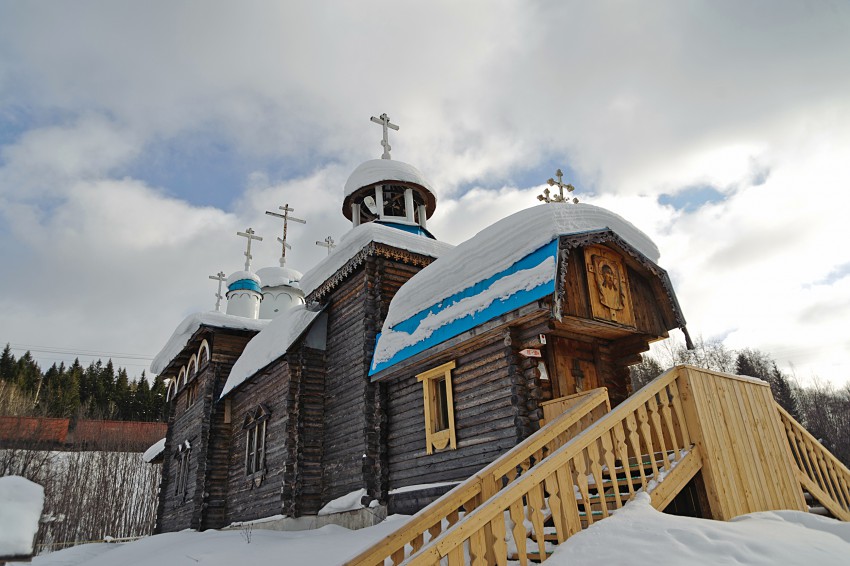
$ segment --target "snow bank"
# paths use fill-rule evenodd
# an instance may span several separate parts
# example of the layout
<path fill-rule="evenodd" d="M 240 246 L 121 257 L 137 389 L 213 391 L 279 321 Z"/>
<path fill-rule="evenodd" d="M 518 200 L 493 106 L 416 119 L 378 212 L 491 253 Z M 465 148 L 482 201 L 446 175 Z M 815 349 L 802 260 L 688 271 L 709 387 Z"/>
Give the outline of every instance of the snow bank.
<path fill-rule="evenodd" d="M 361 501 L 363 497 L 367 495 L 367 491 L 364 487 L 360 489 L 349 493 L 333 500 L 328 503 L 318 511 L 318 515 L 326 515 L 362 509 L 364 506 Z"/>
<path fill-rule="evenodd" d="M 298 305 L 288 310 L 281 315 L 271 320 L 266 327 L 250 340 L 232 368 L 220 396 L 222 398 L 261 369 L 273 361 L 284 355 L 292 344 L 309 326 L 318 315 L 320 311 L 312 312 L 302 305 Z"/>
<path fill-rule="evenodd" d="M 268 324 L 270 320 L 255 320 L 214 311 L 208 311 L 189 315 L 180 323 L 161 351 L 156 356 L 151 364 L 150 369 L 153 374 L 160 374 L 173 359 L 181 352 L 195 332 L 203 325 L 220 328 L 227 328 L 245 330 L 261 330 Z"/>
<path fill-rule="evenodd" d="M 343 236 L 339 244 L 331 254 L 304 275 L 300 282 L 301 288 L 307 296 L 335 273 L 360 251 L 371 242 L 382 243 L 415 253 L 436 258 L 452 249 L 452 245 L 436 241 L 429 238 L 382 225 L 372 222 L 355 227 Z"/>
<path fill-rule="evenodd" d="M 652 509 L 647 494 L 642 495 L 609 518 L 596 523 L 558 547 L 545 564 L 552 566 L 647 564 L 663 566 L 735 564 L 741 566 L 811 565 L 824 566 L 846 565 L 850 556 L 850 524 L 801 512 L 779 511 L 746 515 L 729 522 L 723 522 L 666 515 Z M 338 565 L 385 538 L 403 525 L 406 517 L 392 516 L 379 525 L 354 531 L 335 526 L 327 526 L 311 531 L 284 532 L 252 529 L 249 540 L 243 531 L 188 531 L 156 535 L 131 543 L 83 545 L 34 558 L 33 566 L 197 566 L 231 566 L 235 564 L 308 564 L 312 566 Z"/>
<path fill-rule="evenodd" d="M 347 197 L 360 188 L 384 181 L 390 181 L 394 180 L 414 183 L 427 189 L 433 193 L 433 189 L 422 173 L 416 167 L 400 161 L 381 159 L 375 159 L 363 163 L 356 168 L 349 177 L 344 186 L 344 196 Z"/>
<path fill-rule="evenodd" d="M 850 560 L 850 524 L 797 511 L 782 511 L 755 513 L 737 518 L 730 522 L 712 521 L 664 514 L 654 509 L 647 494 L 641 492 L 635 499 L 611 517 L 595 524 L 571 538 L 567 543 L 558 547 L 546 563 L 552 566 L 574 566 L 582 564 L 651 564 L 655 566 L 713 566 L 719 564 L 734 564 L 752 566 L 799 565 L 846 566 Z"/>
<path fill-rule="evenodd" d="M 166 439 L 162 438 L 148 448 L 144 453 L 142 457 L 145 462 L 148 463 L 152 462 L 156 457 L 163 453 L 165 446 Z"/>
<path fill-rule="evenodd" d="M 44 491 L 41 486 L 22 477 L 16 476 L 0 477 L 0 557 L 32 555 L 34 538 L 37 532 L 44 502 Z"/>
<path fill-rule="evenodd" d="M 560 236 L 604 229 L 610 229 L 654 263 L 659 259 L 658 249 L 651 239 L 633 225 L 615 213 L 589 204 L 551 203 L 536 206 L 516 213 L 490 226 L 463 243 L 441 255 L 439 259 L 419 272 L 404 285 L 393 298 L 384 326 L 385 331 L 424 309 L 506 269 L 521 259 Z"/>

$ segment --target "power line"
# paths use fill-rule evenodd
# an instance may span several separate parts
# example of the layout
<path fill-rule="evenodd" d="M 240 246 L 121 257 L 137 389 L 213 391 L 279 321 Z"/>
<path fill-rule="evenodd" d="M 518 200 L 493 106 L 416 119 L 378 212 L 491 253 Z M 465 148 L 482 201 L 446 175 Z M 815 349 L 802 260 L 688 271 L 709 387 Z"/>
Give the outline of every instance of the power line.
<path fill-rule="evenodd" d="M 80 356 L 123 359 L 149 361 L 153 361 L 153 356 L 140 354 L 136 354 L 116 352 L 101 352 L 93 350 L 81 349 L 73 349 L 57 347 L 36 345 L 18 344 L 9 343 L 10 348 L 14 350 L 35 352 L 42 353 L 63 354 L 75 356 Z"/>

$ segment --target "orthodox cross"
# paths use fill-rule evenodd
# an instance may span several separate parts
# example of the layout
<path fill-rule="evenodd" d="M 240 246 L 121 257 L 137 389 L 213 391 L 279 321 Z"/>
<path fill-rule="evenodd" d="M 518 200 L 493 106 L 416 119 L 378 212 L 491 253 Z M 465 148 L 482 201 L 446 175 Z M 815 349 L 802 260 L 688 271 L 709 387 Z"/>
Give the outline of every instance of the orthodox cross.
<path fill-rule="evenodd" d="M 399 130 L 399 126 L 392 123 L 386 113 L 382 113 L 380 117 L 376 118 L 374 116 L 370 118 L 372 122 L 382 125 L 383 131 L 383 137 L 381 144 L 385 150 L 382 155 L 382 159 L 391 159 L 390 154 L 391 147 L 388 141 L 388 128 L 398 131 Z"/>
<path fill-rule="evenodd" d="M 217 297 L 216 306 L 216 311 L 220 312 L 220 304 L 223 297 L 221 293 L 222 289 L 222 284 L 226 279 L 226 275 L 222 270 L 214 276 L 207 276 L 212 280 L 218 280 L 218 290 L 215 296 Z"/>
<path fill-rule="evenodd" d="M 326 247 L 328 250 L 328 255 L 330 255 L 332 249 L 337 246 L 331 236 L 329 236 L 323 241 L 316 241 L 316 246 Z"/>
<path fill-rule="evenodd" d="M 245 271 L 250 271 L 250 265 L 252 257 L 251 252 L 251 244 L 252 240 L 262 241 L 263 238 L 255 235 L 255 233 L 252 228 L 248 227 L 245 232 L 237 232 L 237 235 L 247 238 L 247 249 L 244 254 L 246 257 L 245 267 Z"/>
<path fill-rule="evenodd" d="M 287 202 L 284 206 L 280 206 L 279 209 L 283 211 L 283 214 L 270 211 L 264 212 L 268 215 L 284 219 L 283 220 L 283 231 L 282 238 L 278 237 L 277 240 L 282 246 L 282 254 L 279 261 L 280 267 L 284 267 L 286 258 L 286 250 L 292 247 L 286 242 L 288 226 L 288 221 L 292 221 L 304 224 L 306 224 L 306 220 L 300 219 L 289 215 L 294 209 L 289 207 Z"/>
<path fill-rule="evenodd" d="M 570 184 L 564 184 L 562 180 L 563 176 L 562 172 L 559 168 L 556 172 L 557 182 L 555 179 L 551 178 L 546 181 L 549 186 L 557 186 L 559 189 L 559 194 L 550 196 L 550 191 L 548 187 L 543 190 L 543 195 L 538 195 L 538 200 L 548 203 L 553 202 L 568 202 L 569 199 L 564 197 L 563 192 L 565 188 L 569 192 L 575 191 L 575 187 Z M 578 203 L 578 198 L 573 198 L 573 203 Z"/>

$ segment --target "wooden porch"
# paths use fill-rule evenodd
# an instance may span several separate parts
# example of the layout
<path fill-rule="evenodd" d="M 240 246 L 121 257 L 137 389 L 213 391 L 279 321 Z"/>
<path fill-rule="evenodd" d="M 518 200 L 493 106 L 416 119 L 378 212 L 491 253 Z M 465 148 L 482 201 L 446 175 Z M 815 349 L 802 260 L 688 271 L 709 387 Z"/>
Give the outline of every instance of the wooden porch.
<path fill-rule="evenodd" d="M 750 512 L 780 509 L 807 511 L 806 492 L 838 520 L 850 521 L 850 471 L 773 401 L 769 386 L 757 380 L 680 365 L 665 373 L 612 410 L 604 387 L 556 400 L 544 407 L 546 426 L 416 515 L 401 528 L 348 562 L 353 565 L 406 564 L 438 564 L 445 558 L 449 564 L 506 564 L 507 560 L 543 562 L 556 545 L 623 506 L 639 492 L 648 492 L 655 508 L 663 510 L 677 506 L 677 497 L 685 491 L 695 496 L 694 508 L 699 516 L 723 521 Z"/>

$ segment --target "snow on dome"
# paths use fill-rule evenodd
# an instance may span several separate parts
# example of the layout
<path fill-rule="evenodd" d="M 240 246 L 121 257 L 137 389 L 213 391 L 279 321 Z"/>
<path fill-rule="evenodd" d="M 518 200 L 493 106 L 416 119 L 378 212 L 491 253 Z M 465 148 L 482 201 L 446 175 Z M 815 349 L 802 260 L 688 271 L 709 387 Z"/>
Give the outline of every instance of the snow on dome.
<path fill-rule="evenodd" d="M 179 324 L 163 348 L 154 359 L 150 367 L 152 374 L 160 374 L 168 365 L 185 347 L 194 333 L 203 325 L 221 328 L 226 328 L 244 330 L 261 330 L 270 322 L 266 320 L 260 320 L 231 315 L 215 311 L 206 311 L 208 312 L 195 313 L 188 316 Z"/>
<path fill-rule="evenodd" d="M 371 222 L 354 228 L 344 235 L 338 245 L 333 252 L 302 277 L 300 283 L 301 288 L 307 296 L 322 284 L 369 243 L 374 242 L 386 244 L 415 253 L 436 258 L 452 249 L 452 245 L 377 223 Z"/>
<path fill-rule="evenodd" d="M 256 274 L 259 278 L 263 288 L 281 286 L 285 285 L 296 286 L 297 282 L 301 280 L 303 274 L 293 269 L 286 267 L 271 266 L 257 270 Z"/>
<path fill-rule="evenodd" d="M 164 452 L 166 439 L 162 438 L 148 448 L 144 453 L 142 457 L 145 462 L 148 463 L 152 462 L 155 458 Z"/>
<path fill-rule="evenodd" d="M 310 325 L 321 311 L 311 311 L 301 304 L 289 310 L 282 316 L 272 319 L 265 328 L 250 340 L 233 366 L 220 396 L 222 398 L 265 366 L 284 355 L 292 344 Z"/>
<path fill-rule="evenodd" d="M 229 287 L 234 283 L 238 281 L 245 280 L 249 280 L 253 281 L 259 285 L 261 283 L 261 279 L 255 273 L 248 271 L 237 271 L 232 274 L 228 277 L 225 284 Z"/>
<path fill-rule="evenodd" d="M 560 236 L 605 229 L 610 229 L 656 264 L 660 254 L 651 239 L 629 222 L 611 211 L 590 204 L 549 203 L 539 205 L 516 213 L 493 224 L 444 254 L 436 261 L 412 277 L 393 298 L 384 325 L 385 330 L 434 304 L 504 270 L 531 253 Z"/>
<path fill-rule="evenodd" d="M 44 490 L 41 486 L 20 476 L 6 476 L 0 478 L 0 557 L 27 556 L 33 554 L 33 545 L 35 536 L 38 530 L 44 502 Z"/>
<path fill-rule="evenodd" d="M 364 162 L 355 169 L 349 177 L 344 186 L 344 197 L 348 197 L 360 188 L 384 181 L 399 181 L 413 183 L 419 185 L 433 193 L 433 189 L 422 173 L 412 165 L 399 161 L 387 159 L 375 159 Z"/>

